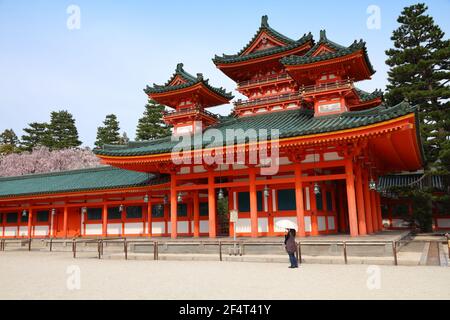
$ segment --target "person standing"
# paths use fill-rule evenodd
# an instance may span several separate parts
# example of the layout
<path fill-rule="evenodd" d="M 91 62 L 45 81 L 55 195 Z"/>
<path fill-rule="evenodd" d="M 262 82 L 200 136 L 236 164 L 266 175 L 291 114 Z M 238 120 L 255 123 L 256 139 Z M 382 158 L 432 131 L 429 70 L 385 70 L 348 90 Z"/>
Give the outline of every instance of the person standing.
<path fill-rule="evenodd" d="M 298 262 L 296 257 L 295 254 L 297 248 L 295 240 L 296 232 L 294 229 L 287 229 L 287 233 L 285 236 L 285 246 L 287 253 L 288 253 L 291 265 L 290 264 L 289 268 L 298 268 Z"/>

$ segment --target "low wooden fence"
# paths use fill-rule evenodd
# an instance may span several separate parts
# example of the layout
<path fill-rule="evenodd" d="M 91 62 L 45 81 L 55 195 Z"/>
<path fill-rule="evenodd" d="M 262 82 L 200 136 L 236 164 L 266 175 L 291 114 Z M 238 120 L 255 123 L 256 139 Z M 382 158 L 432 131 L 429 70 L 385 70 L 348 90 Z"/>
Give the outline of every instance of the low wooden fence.
<path fill-rule="evenodd" d="M 229 246 L 228 255 L 237 255 L 241 256 L 245 255 L 245 247 L 250 245 L 255 246 L 271 246 L 282 245 L 282 242 L 249 240 L 250 241 L 238 240 L 219 240 L 197 241 L 192 240 L 184 241 L 134 239 L 130 239 L 120 237 L 116 238 L 78 239 L 67 240 L 69 239 L 42 239 L 41 241 L 45 243 L 51 253 L 56 243 L 63 243 L 67 246 L 68 242 L 72 246 L 71 250 L 74 258 L 77 258 L 77 247 L 81 244 L 96 244 L 96 255 L 100 260 L 104 254 L 104 248 L 105 244 L 114 243 L 122 244 L 124 259 L 128 259 L 129 246 L 132 244 L 146 244 L 153 246 L 153 260 L 159 260 L 159 247 L 162 245 L 213 245 L 217 246 L 218 261 L 223 261 L 223 255 L 228 253 L 223 251 L 224 244 Z M 304 240 L 296 242 L 296 256 L 299 262 L 302 263 L 302 247 L 309 246 L 329 246 L 334 245 L 342 247 L 342 257 L 344 264 L 348 264 L 348 247 L 355 246 L 371 246 L 390 245 L 392 248 L 393 265 L 398 265 L 398 248 L 402 245 L 413 242 L 431 242 L 446 243 L 449 250 L 449 261 L 450 259 L 450 237 L 446 234 L 446 241 L 420 240 L 375 241 L 362 241 L 354 240 L 342 241 Z M 19 243 L 30 251 L 32 250 L 32 239 L 0 239 L 0 251 L 5 251 L 7 244 L 15 243 Z"/>

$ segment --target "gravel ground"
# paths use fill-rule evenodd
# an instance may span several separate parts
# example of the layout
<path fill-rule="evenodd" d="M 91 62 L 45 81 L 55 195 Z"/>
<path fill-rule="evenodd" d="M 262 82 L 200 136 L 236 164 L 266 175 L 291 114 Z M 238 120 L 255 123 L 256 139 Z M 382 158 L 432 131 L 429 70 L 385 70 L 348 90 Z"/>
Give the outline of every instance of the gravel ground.
<path fill-rule="evenodd" d="M 100 260 L 90 258 L 72 259 L 70 253 L 18 252 L 1 252 L 0 257 L 0 299 L 450 299 L 450 267 L 427 267 L 347 265 L 334 265 L 304 264 L 298 269 L 287 269 L 288 263 L 262 263 L 198 261 L 148 261 Z M 80 274 L 79 283 L 75 274 Z"/>

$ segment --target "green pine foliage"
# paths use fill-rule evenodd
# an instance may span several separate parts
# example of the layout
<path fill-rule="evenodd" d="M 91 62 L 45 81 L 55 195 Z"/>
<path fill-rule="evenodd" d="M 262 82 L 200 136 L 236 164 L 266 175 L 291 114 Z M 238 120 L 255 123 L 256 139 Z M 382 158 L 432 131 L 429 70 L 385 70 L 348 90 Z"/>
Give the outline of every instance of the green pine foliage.
<path fill-rule="evenodd" d="M 47 146 L 50 144 L 49 140 L 48 123 L 43 123 L 33 122 L 28 125 L 29 127 L 22 130 L 27 134 L 23 135 L 22 134 L 21 149 L 27 151 L 32 151 L 36 147 L 43 146 Z"/>
<path fill-rule="evenodd" d="M 424 175 L 439 174 L 448 176 L 450 172 L 450 102 L 449 73 L 450 41 L 444 38 L 444 33 L 434 21 L 432 17 L 426 14 L 427 6 L 421 3 L 405 7 L 397 20 L 400 24 L 399 28 L 394 31 L 391 38 L 395 47 L 386 51 L 388 58 L 385 62 L 390 66 L 388 81 L 387 92 L 384 97 L 391 106 L 405 100 L 418 107 L 420 130 L 425 155 L 427 162 Z M 423 231 L 431 231 L 432 202 L 438 201 L 448 206 L 450 199 L 440 196 L 436 196 L 431 187 L 419 189 L 415 187 L 408 187 L 396 191 L 399 196 L 413 199 L 413 218 Z"/>
<path fill-rule="evenodd" d="M 97 135 L 96 139 L 95 146 L 99 148 L 106 144 L 121 144 L 121 137 L 119 131 L 120 130 L 119 123 L 115 114 L 108 114 L 103 122 L 104 126 L 98 127 L 97 131 Z"/>
<path fill-rule="evenodd" d="M 51 149 L 56 150 L 75 147 L 79 147 L 82 143 L 79 139 L 77 129 L 75 124 L 75 120 L 72 115 L 67 111 L 64 110 L 56 112 L 51 112 L 51 118 L 50 122 L 48 126 L 48 140 L 45 145 Z"/>
<path fill-rule="evenodd" d="M 164 109 L 164 105 L 158 104 L 155 100 L 149 99 L 148 103 L 145 107 L 144 115 L 139 119 L 137 127 L 136 136 L 136 140 L 141 141 L 146 140 L 150 140 L 159 138 L 167 136 L 171 134 L 170 128 L 166 125 L 162 119 Z"/>
<path fill-rule="evenodd" d="M 0 135 L 0 155 L 4 155 L 14 153 L 19 151 L 18 144 L 19 144 L 19 140 L 13 129 L 5 129 Z"/>
<path fill-rule="evenodd" d="M 394 105 L 405 99 L 419 107 L 419 114 L 420 128 L 425 153 L 429 168 L 442 173 L 449 173 L 450 155 L 449 147 L 450 131 L 450 103 L 447 99 L 450 97 L 449 76 L 450 41 L 444 38 L 444 33 L 434 21 L 432 17 L 426 14 L 427 7 L 423 2 L 405 8 L 397 20 L 400 24 L 399 28 L 394 31 L 391 38 L 394 42 L 394 48 L 385 51 L 388 57 L 386 63 L 391 67 L 388 76 L 389 83 L 385 97 L 389 105 Z"/>

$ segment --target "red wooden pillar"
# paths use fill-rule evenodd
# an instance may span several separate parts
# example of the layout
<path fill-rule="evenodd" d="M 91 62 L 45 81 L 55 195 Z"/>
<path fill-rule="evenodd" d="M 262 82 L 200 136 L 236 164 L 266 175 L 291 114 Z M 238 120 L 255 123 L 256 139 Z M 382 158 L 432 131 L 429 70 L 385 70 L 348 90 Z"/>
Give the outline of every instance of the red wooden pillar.
<path fill-rule="evenodd" d="M 353 171 L 353 164 L 351 159 L 347 159 L 345 164 L 346 174 L 346 180 L 348 208 L 349 223 L 350 231 L 350 236 L 358 236 L 358 226 L 357 215 L 356 202 L 355 187 Z"/>
<path fill-rule="evenodd" d="M 311 185 L 309 188 L 310 201 L 311 211 L 310 219 L 311 223 L 311 230 L 310 235 L 312 236 L 316 236 L 320 233 L 318 231 L 317 208 L 316 196 L 313 190 L 314 190 L 314 185 Z M 320 191 L 323 192 L 323 191 L 324 190 Z"/>
<path fill-rule="evenodd" d="M 376 203 L 378 216 L 379 230 L 383 230 L 383 223 L 382 219 L 381 204 L 380 193 L 376 192 Z"/>
<path fill-rule="evenodd" d="M 147 205 L 147 222 L 148 224 L 147 229 L 148 227 L 147 232 L 149 236 L 152 236 L 152 204 L 150 200 L 150 195 L 149 198 Z"/>
<path fill-rule="evenodd" d="M 250 209 L 251 231 L 251 237 L 257 237 L 258 235 L 258 225 L 257 206 L 257 202 L 256 179 L 256 168 L 254 167 L 250 167 L 249 170 L 249 177 L 250 193 Z"/>
<path fill-rule="evenodd" d="M 177 193 L 176 188 L 177 184 L 176 179 L 176 173 L 172 174 L 171 173 L 170 190 L 170 211 L 171 233 L 171 238 L 177 238 Z"/>
<path fill-rule="evenodd" d="M 105 237 L 107 236 L 107 221 L 108 209 L 107 204 L 105 204 L 103 205 L 102 216 L 102 236 Z"/>
<path fill-rule="evenodd" d="M 358 162 L 355 166 L 356 182 L 356 189 L 357 205 L 357 209 L 358 225 L 359 235 L 366 235 L 367 233 L 366 222 L 365 212 L 364 199 L 363 186 L 362 175 L 362 171 L 361 167 L 359 163 Z"/>
<path fill-rule="evenodd" d="M 194 229 L 194 233 L 193 231 L 194 237 L 199 237 L 200 234 L 199 230 L 200 230 L 199 211 L 199 193 L 198 191 L 194 191 L 193 196 L 193 209 Z"/>
<path fill-rule="evenodd" d="M 342 184 L 338 183 L 338 193 L 339 213 L 339 229 L 342 233 L 346 232 L 346 212 L 344 202 L 345 195 L 345 191 Z"/>
<path fill-rule="evenodd" d="M 368 172 L 364 169 L 363 176 L 363 183 L 364 201 L 365 207 L 366 225 L 367 233 L 372 233 L 374 232 L 372 219 L 371 204 L 371 199 L 369 187 L 369 183 L 368 176 L 369 178 Z"/>
<path fill-rule="evenodd" d="M 303 186 L 301 180 L 301 168 L 300 163 L 296 163 L 295 166 L 295 184 L 296 206 L 296 210 L 298 229 L 298 235 L 302 237 L 306 236 L 305 235 L 304 211 Z"/>
<path fill-rule="evenodd" d="M 375 191 L 370 191 L 371 201 L 372 219 L 372 223 L 374 232 L 378 232 L 379 230 L 378 216 L 377 212 L 375 196 Z"/>
<path fill-rule="evenodd" d="M 65 206 L 63 209 L 63 232 L 64 238 L 67 238 L 68 232 L 68 208 Z"/>
<path fill-rule="evenodd" d="M 32 225 L 33 213 L 33 209 L 31 208 L 29 209 L 28 218 L 28 237 L 31 238 L 32 236 Z"/>
<path fill-rule="evenodd" d="M 215 238 L 216 236 L 216 202 L 215 189 L 214 172 L 212 169 L 209 171 L 208 178 L 208 204 L 209 226 L 209 237 L 211 238 Z"/>

